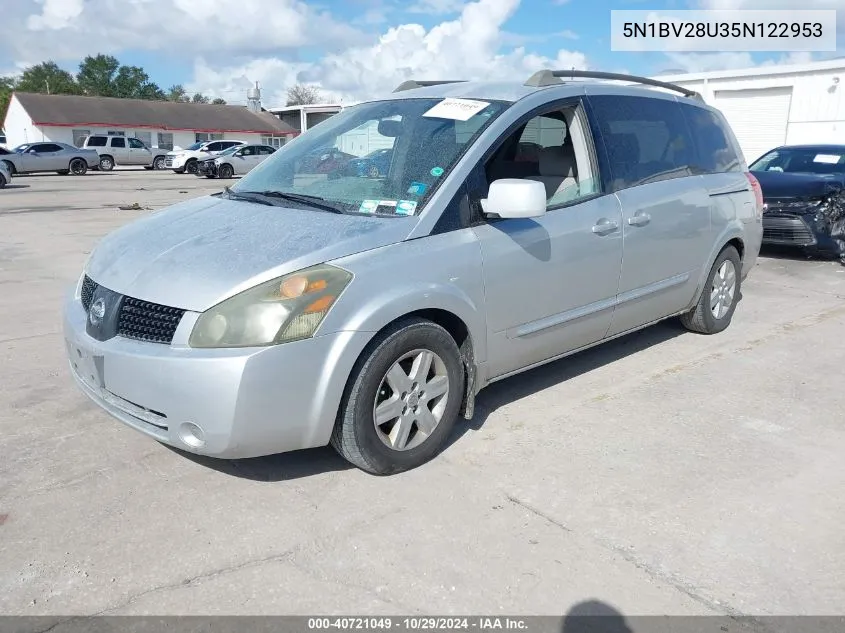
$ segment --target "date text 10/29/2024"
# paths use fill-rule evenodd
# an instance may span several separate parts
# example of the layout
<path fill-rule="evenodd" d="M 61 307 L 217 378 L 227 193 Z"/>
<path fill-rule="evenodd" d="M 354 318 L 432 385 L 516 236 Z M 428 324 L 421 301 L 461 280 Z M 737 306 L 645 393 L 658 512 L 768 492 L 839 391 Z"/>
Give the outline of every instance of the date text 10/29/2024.
<path fill-rule="evenodd" d="M 521 618 L 503 617 L 411 617 L 383 617 L 325 617 L 308 619 L 308 630 L 314 631 L 343 630 L 378 631 L 382 630 L 409 631 L 485 630 L 518 630 L 527 631 L 528 627 L 526 620 Z"/>

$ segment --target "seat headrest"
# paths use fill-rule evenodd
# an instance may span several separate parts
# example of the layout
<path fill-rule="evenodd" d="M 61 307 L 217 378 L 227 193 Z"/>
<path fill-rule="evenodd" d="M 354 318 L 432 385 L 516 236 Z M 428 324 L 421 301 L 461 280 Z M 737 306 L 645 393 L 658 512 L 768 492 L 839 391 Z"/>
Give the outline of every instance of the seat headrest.
<path fill-rule="evenodd" d="M 548 177 L 562 177 L 564 178 L 573 177 L 573 172 L 576 164 L 574 152 L 571 146 L 549 146 L 541 149 L 539 153 L 539 171 L 541 176 Z"/>

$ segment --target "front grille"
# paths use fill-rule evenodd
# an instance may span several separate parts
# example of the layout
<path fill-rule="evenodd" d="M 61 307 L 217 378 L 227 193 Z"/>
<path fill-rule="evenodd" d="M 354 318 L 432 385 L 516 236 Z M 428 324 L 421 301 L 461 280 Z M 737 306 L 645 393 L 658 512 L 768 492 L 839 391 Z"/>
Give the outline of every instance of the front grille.
<path fill-rule="evenodd" d="M 184 313 L 181 309 L 161 305 L 124 296 L 121 306 L 118 324 L 118 334 L 125 337 L 144 341 L 169 344 L 172 340 L 173 336 Z"/>
<path fill-rule="evenodd" d="M 180 321 L 185 311 L 179 308 L 175 308 L 124 296 L 121 300 L 118 314 L 117 335 L 127 338 L 149 342 L 170 344 Z M 98 285 L 86 275 L 83 280 L 81 295 L 82 304 L 86 311 L 90 308 L 93 296 Z"/>
<path fill-rule="evenodd" d="M 802 218 L 793 216 L 777 216 L 763 215 L 763 242 L 773 244 L 779 244 L 801 246 L 810 246 L 815 244 L 816 240 L 811 230 Z"/>

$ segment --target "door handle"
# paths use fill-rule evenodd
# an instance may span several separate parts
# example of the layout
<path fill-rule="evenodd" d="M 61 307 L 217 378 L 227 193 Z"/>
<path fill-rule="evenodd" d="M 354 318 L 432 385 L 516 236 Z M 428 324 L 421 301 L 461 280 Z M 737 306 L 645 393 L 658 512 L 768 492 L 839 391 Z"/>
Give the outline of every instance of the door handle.
<path fill-rule="evenodd" d="M 629 218 L 628 217 L 627 223 L 631 226 L 643 226 L 649 223 L 651 219 L 649 213 L 640 212 Z"/>
<path fill-rule="evenodd" d="M 601 235 L 605 235 L 617 230 L 618 228 L 618 223 L 609 220 L 605 218 L 603 218 L 596 223 L 591 229 L 594 234 Z"/>

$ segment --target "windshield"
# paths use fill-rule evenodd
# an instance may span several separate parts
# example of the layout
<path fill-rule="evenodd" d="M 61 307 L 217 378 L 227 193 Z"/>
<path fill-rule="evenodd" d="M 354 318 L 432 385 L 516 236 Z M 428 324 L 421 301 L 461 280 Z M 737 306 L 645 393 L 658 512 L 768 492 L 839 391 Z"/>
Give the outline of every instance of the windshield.
<path fill-rule="evenodd" d="M 218 156 L 223 156 L 230 155 L 239 150 L 243 148 L 243 146 L 237 145 L 223 151 L 218 154 Z"/>
<path fill-rule="evenodd" d="M 398 99 L 351 106 L 309 130 L 281 148 L 255 168 L 230 189 L 237 193 L 270 191 L 318 198 L 333 205 L 344 212 L 393 215 L 411 215 L 417 213 L 464 152 L 487 126 L 508 107 L 509 103 L 434 99 Z M 384 165 L 367 165 L 355 160 L 385 149 L 392 150 Z"/>
<path fill-rule="evenodd" d="M 31 144 L 23 144 L 18 146 L 12 150 L 16 153 L 21 153 L 31 146 Z"/>
<path fill-rule="evenodd" d="M 756 161 L 750 166 L 750 170 L 756 172 L 776 172 L 826 174 L 840 174 L 845 172 L 845 147 L 841 148 L 785 148 L 771 151 Z"/>
<path fill-rule="evenodd" d="M 197 142 L 187 148 L 186 147 L 186 151 L 193 151 L 197 150 L 202 147 L 204 143 L 200 142 Z"/>

